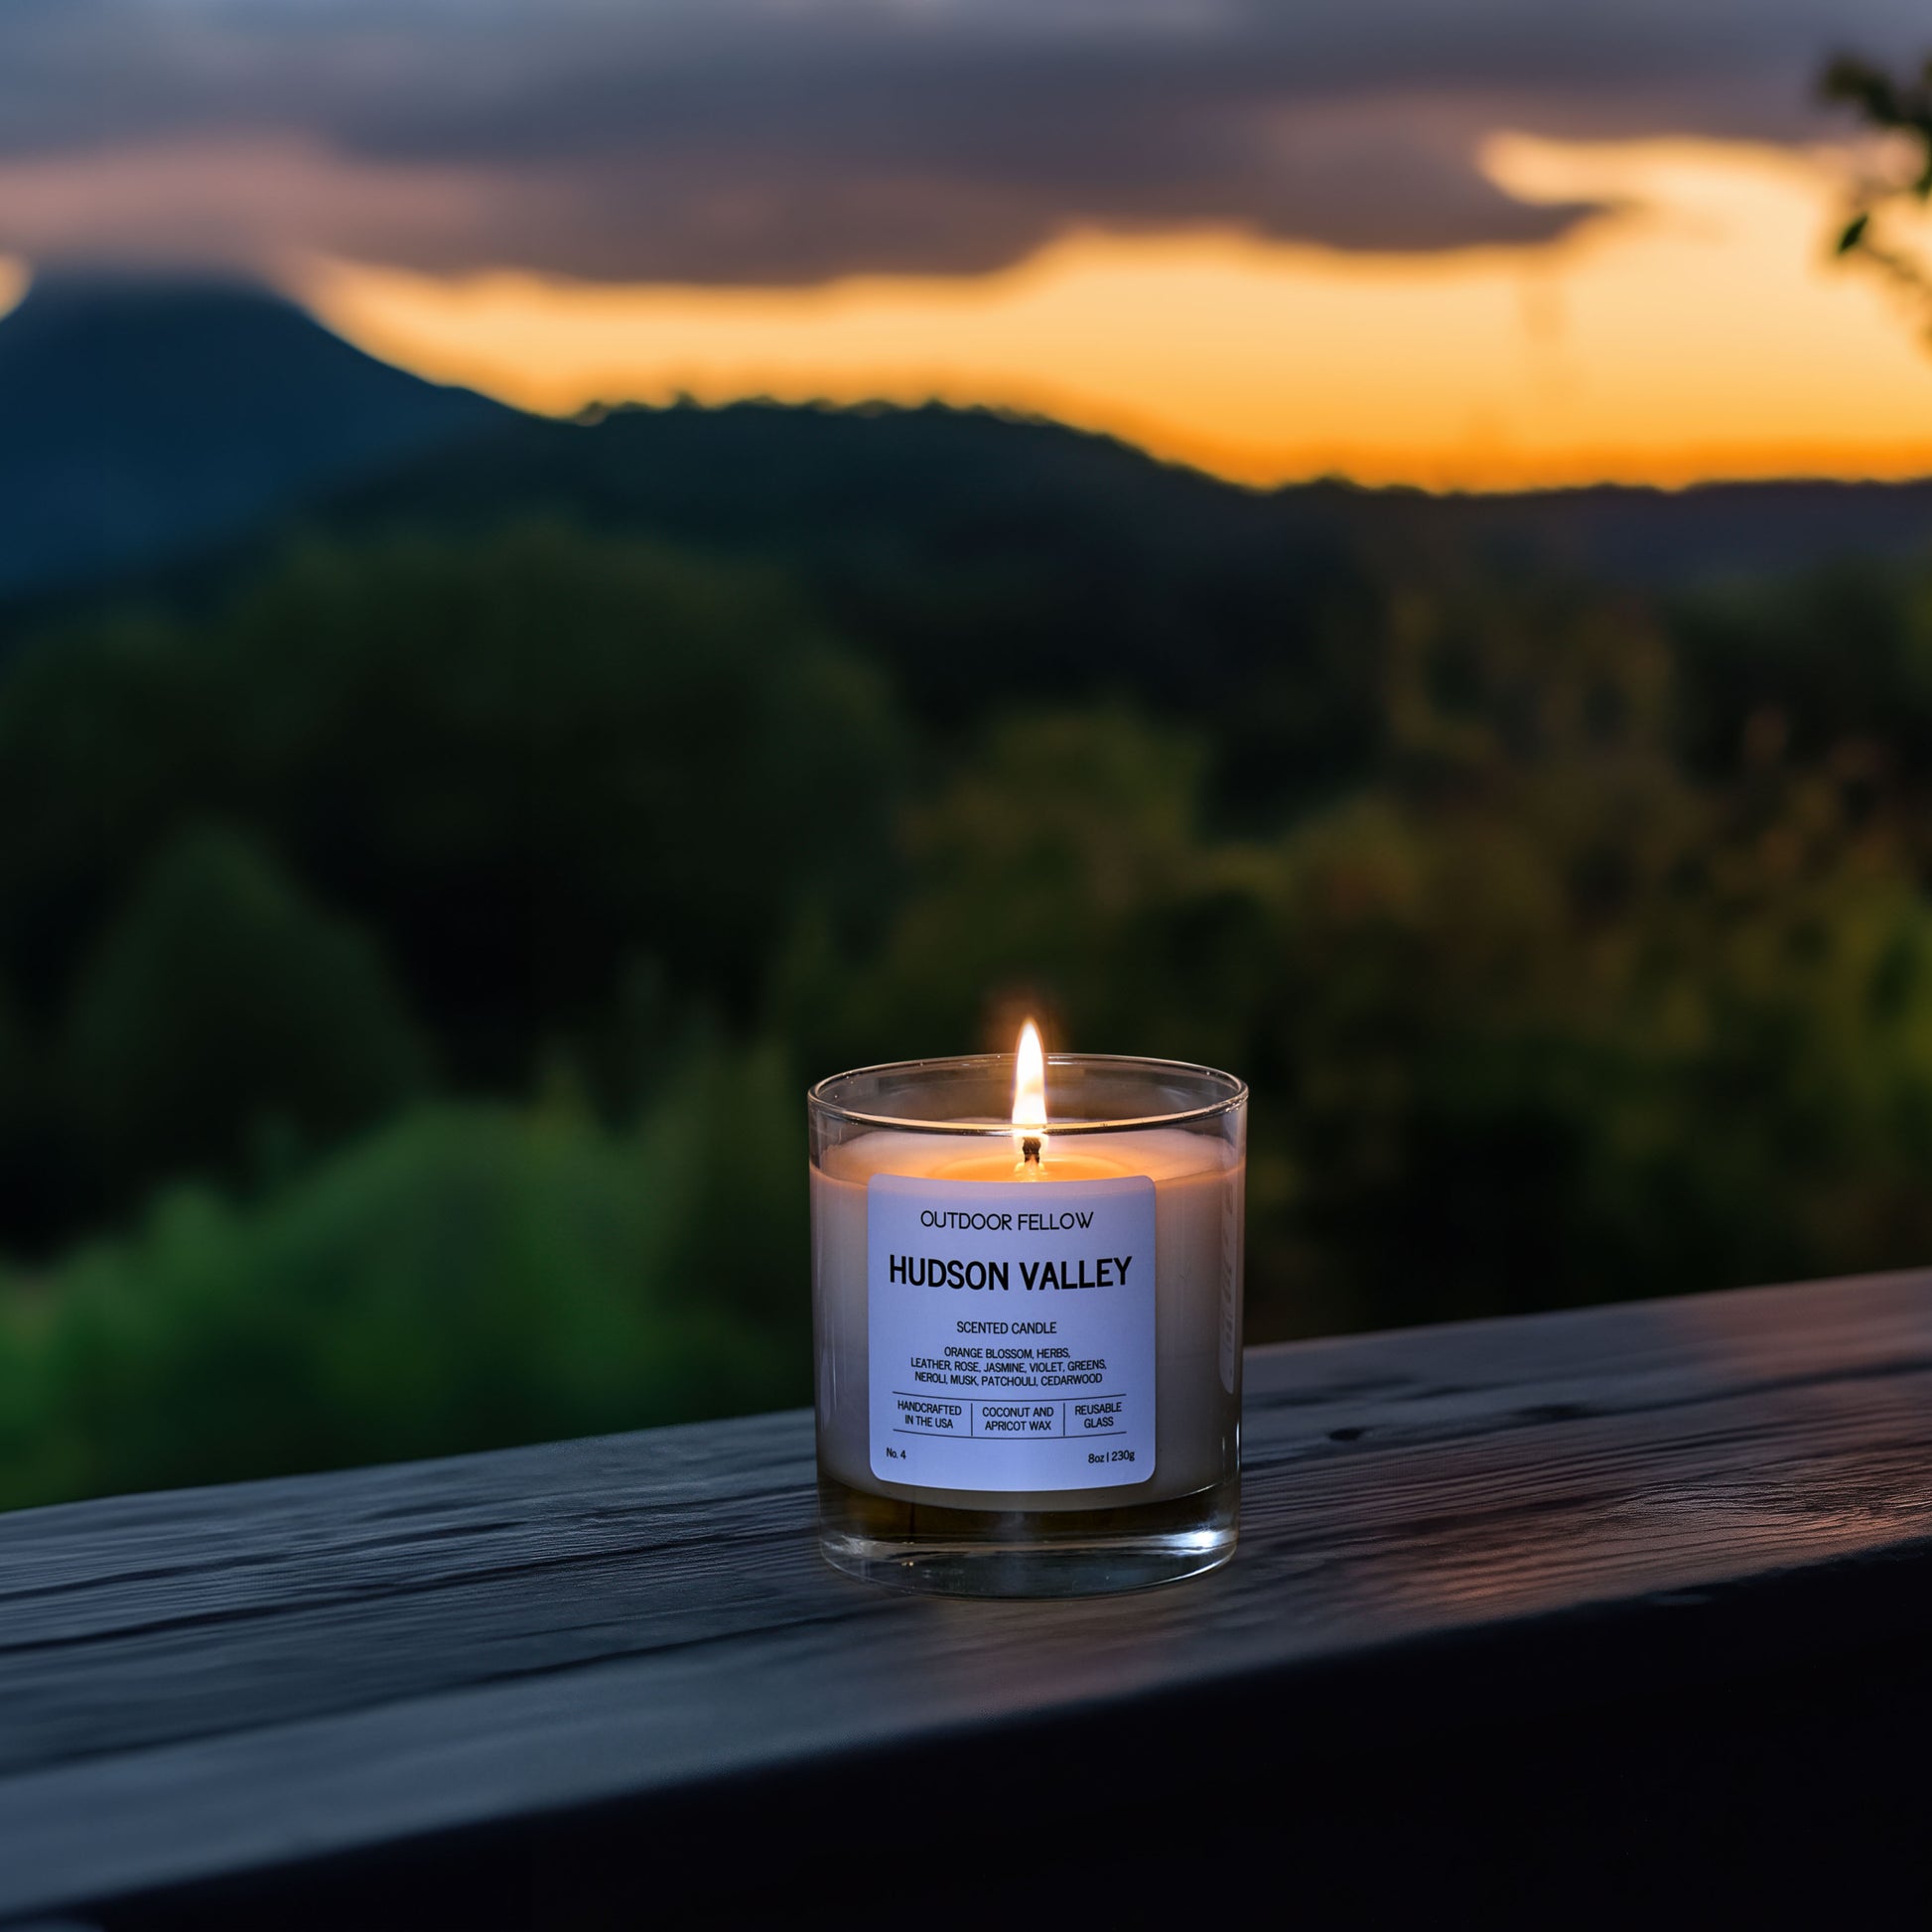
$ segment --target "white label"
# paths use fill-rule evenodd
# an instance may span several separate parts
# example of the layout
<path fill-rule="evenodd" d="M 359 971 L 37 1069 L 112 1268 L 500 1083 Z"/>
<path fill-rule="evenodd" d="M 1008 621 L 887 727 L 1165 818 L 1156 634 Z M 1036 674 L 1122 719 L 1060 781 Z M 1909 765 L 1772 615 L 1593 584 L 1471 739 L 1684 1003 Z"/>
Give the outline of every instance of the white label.
<path fill-rule="evenodd" d="M 934 1488 L 995 1491 L 1074 1490 L 1146 1482 L 1156 1471 L 1155 1187 L 1147 1177 L 1071 1182 L 978 1182 L 874 1174 L 868 1181 L 868 1285 L 872 1470 L 884 1480 Z"/>

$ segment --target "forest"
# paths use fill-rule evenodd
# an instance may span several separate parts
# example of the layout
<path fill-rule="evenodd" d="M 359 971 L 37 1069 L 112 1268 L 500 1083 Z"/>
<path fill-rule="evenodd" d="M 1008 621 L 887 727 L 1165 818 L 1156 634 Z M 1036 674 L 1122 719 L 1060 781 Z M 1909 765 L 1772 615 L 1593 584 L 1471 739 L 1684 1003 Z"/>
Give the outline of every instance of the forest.
<path fill-rule="evenodd" d="M 1100 444 L 983 418 L 825 412 L 794 472 L 752 410 L 521 431 L 487 463 L 448 457 L 182 573 L 16 619 L 0 680 L 0 1506 L 470 1449 L 791 1404 L 809 1397 L 802 1091 L 843 1065 L 1008 1044 L 1017 1014 L 1037 1012 L 1053 1045 L 1207 1060 L 1252 1082 L 1248 1337 L 1263 1340 L 1921 1263 L 1932 1250 L 1931 552 L 1652 581 L 1315 491 L 1293 506 L 1195 482 Z M 747 446 L 699 464 L 675 437 L 720 415 Z M 832 444 L 909 452 L 855 470 Z"/>

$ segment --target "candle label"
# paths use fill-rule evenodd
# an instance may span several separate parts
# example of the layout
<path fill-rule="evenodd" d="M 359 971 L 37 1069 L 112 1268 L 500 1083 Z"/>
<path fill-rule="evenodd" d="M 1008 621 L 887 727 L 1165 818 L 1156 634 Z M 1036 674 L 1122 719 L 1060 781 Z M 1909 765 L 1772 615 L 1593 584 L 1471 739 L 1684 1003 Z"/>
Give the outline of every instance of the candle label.
<path fill-rule="evenodd" d="M 1155 1185 L 1147 1176 L 1064 1182 L 983 1182 L 873 1174 L 868 1181 L 868 1306 L 872 1470 L 885 1481 L 953 1490 L 1063 1491 L 1143 1483 L 1155 1473 L 1156 1404 Z"/>

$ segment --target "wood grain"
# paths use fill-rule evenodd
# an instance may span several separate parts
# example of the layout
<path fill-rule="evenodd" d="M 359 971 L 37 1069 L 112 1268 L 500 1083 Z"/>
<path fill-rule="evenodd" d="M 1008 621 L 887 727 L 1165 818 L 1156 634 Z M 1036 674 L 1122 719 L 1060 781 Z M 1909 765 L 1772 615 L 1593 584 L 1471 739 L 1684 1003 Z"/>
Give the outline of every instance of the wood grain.
<path fill-rule="evenodd" d="M 1485 1697 L 1508 1659 L 1524 1659 L 1526 1699 L 1589 1695 L 1583 1651 L 1614 1668 L 1604 1614 L 1706 1630 L 1698 1612 L 1812 1580 L 1828 1587 L 1932 1554 L 1932 1277 L 1914 1274 L 1252 1350 L 1247 1361 L 1244 1526 L 1236 1562 L 1208 1579 L 1140 1596 L 1042 1605 L 900 1598 L 839 1578 L 814 1553 L 810 1418 L 787 1414 L 440 1461 L 25 1512 L 0 1520 L 0 1915 L 59 1910 L 522 1819 L 549 1818 L 1023 1725 L 1074 1727 L 1179 1700 L 1292 1694 L 1309 1713 L 1328 1686 L 1470 1680 L 1434 1660 L 1486 1644 Z M 1841 1625 L 1811 1610 L 1777 1627 L 1781 1659 L 1845 1643 Z"/>

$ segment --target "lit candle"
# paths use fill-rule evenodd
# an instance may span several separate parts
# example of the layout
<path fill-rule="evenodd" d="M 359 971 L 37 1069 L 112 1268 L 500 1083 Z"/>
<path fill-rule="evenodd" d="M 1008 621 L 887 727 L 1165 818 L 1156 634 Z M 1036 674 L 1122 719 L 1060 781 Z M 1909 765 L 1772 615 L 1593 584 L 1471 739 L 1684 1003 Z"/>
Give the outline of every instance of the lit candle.
<path fill-rule="evenodd" d="M 1233 1552 L 1238 1503 L 1245 1088 L 1229 1075 L 1170 1062 L 1044 1053 L 1030 1022 L 1015 1055 L 905 1063 L 841 1075 L 813 1089 L 811 1190 L 822 1548 L 841 1569 L 909 1587 L 981 1593 L 1054 1593 L 1137 1587 L 1209 1569 Z"/>

